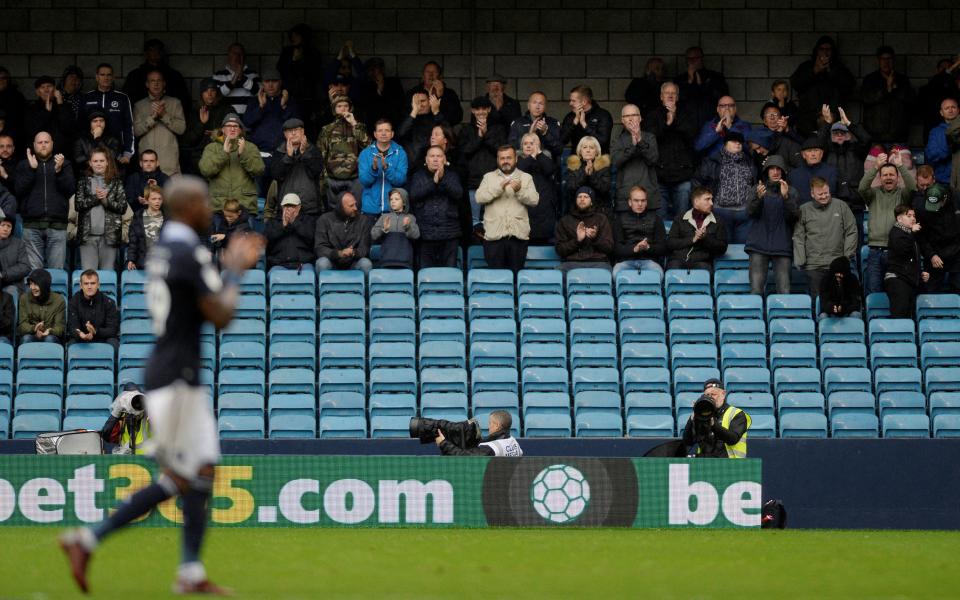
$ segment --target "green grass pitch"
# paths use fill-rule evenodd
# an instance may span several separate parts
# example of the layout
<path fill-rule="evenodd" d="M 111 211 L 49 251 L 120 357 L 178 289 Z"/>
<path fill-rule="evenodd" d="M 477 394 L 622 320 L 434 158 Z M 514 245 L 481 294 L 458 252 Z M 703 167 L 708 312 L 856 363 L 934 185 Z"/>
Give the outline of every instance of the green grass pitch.
<path fill-rule="evenodd" d="M 235 589 L 238 598 L 266 599 L 297 598 L 523 599 L 532 598 L 945 598 L 958 596 L 954 572 L 960 532 L 790 531 L 450 529 L 446 530 L 386 529 L 212 529 L 203 554 L 212 580 Z M 92 598 L 167 598 L 179 551 L 179 529 L 140 528 L 118 533 L 101 547 L 91 563 Z M 79 597 L 56 543 L 56 528 L 0 528 L 0 598 L 51 599 Z"/>

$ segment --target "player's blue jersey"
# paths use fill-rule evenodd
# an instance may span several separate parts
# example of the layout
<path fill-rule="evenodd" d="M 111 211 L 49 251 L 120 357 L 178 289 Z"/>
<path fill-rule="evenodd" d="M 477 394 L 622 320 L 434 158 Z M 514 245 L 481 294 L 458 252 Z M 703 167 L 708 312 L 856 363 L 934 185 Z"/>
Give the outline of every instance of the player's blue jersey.
<path fill-rule="evenodd" d="M 150 250 L 146 263 L 147 279 L 146 290 L 148 307 L 152 316 L 154 333 L 157 337 L 156 345 L 146 365 L 144 376 L 145 389 L 152 390 L 166 386 L 178 380 L 196 386 L 200 384 L 200 335 L 204 319 L 199 306 L 199 299 L 207 295 L 219 292 L 222 287 L 222 282 L 209 250 L 203 245 L 195 231 L 184 224 L 173 221 L 165 225 L 158 240 Z"/>

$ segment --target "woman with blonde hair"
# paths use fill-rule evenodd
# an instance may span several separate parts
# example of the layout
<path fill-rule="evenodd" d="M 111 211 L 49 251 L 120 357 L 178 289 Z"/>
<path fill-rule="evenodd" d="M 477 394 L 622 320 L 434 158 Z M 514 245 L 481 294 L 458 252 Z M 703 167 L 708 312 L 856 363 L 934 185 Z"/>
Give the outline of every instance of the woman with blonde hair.
<path fill-rule="evenodd" d="M 611 160 L 609 155 L 601 154 L 601 146 L 597 138 L 590 136 L 583 136 L 576 146 L 576 153 L 567 158 L 567 172 L 564 179 L 565 193 L 565 201 L 564 212 L 568 211 L 575 203 L 577 190 L 585 186 L 589 187 L 593 190 L 596 199 L 595 208 L 606 214 L 610 214 L 612 207 L 610 195 L 611 187 Z"/>
<path fill-rule="evenodd" d="M 115 268 L 117 247 L 122 243 L 122 217 L 127 208 L 127 201 L 123 184 L 111 151 L 99 146 L 91 152 L 86 174 L 78 183 L 75 198 L 75 207 L 77 214 L 77 227 L 76 240 L 79 246 L 81 259 L 81 269 L 100 269 L 111 270 Z"/>

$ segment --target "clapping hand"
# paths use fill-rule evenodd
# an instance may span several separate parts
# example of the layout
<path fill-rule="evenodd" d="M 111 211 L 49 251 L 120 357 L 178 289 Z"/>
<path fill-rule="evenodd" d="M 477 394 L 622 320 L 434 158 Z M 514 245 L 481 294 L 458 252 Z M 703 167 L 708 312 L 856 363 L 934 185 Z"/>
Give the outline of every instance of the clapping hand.
<path fill-rule="evenodd" d="M 210 114 L 209 109 L 206 105 L 202 105 L 199 110 L 199 118 L 201 123 L 204 124 L 208 122 Z"/>
<path fill-rule="evenodd" d="M 26 152 L 28 163 L 32 169 L 38 169 L 38 161 L 36 157 L 30 148 L 26 148 Z"/>
<path fill-rule="evenodd" d="M 245 145 L 245 138 L 241 137 L 239 139 L 238 137 L 237 148 L 237 152 L 242 155 L 244 153 Z"/>
<path fill-rule="evenodd" d="M 60 173 L 61 170 L 65 162 L 65 156 L 62 154 L 56 154 L 54 157 L 54 164 L 56 173 Z"/>
<path fill-rule="evenodd" d="M 578 242 L 582 242 L 586 239 L 587 235 L 587 228 L 584 223 L 580 221 L 577 226 L 576 233 Z"/>
<path fill-rule="evenodd" d="M 706 233 L 706 227 L 705 225 L 696 229 L 694 235 L 693 240 L 694 244 L 704 237 Z"/>
<path fill-rule="evenodd" d="M 108 195 L 107 190 L 101 187 L 97 187 L 95 191 L 96 197 L 102 202 L 106 201 Z"/>
<path fill-rule="evenodd" d="M 828 104 L 823 104 L 821 107 L 821 117 L 823 121 L 827 124 L 831 124 L 833 121 L 833 116 L 830 108 Z"/>
<path fill-rule="evenodd" d="M 285 110 L 289 101 L 289 94 L 288 90 L 284 89 L 281 94 L 281 108 Z"/>

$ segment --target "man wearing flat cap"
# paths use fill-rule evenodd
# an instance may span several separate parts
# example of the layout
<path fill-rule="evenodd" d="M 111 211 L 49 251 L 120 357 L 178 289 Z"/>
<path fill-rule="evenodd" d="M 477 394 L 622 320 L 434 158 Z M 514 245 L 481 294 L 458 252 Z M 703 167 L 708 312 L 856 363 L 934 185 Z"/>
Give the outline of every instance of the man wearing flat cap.
<path fill-rule="evenodd" d="M 495 73 L 486 78 L 486 97 L 492 105 L 488 120 L 492 124 L 498 124 L 509 130 L 511 123 L 521 116 L 521 108 L 518 101 L 506 94 L 507 79 L 503 76 Z"/>
<path fill-rule="evenodd" d="M 256 95 L 248 100 L 246 110 L 242 117 L 243 123 L 247 130 L 250 140 L 259 148 L 268 173 L 270 172 L 273 150 L 284 142 L 283 125 L 287 120 L 301 117 L 297 104 L 290 96 L 288 90 L 282 88 L 280 72 L 273 67 L 262 70 L 262 83 Z M 263 177 L 258 185 L 261 196 L 265 196 L 269 182 L 269 177 Z"/>
<path fill-rule="evenodd" d="M 799 202 L 802 205 L 812 200 L 810 181 L 816 176 L 826 181 L 832 191 L 837 189 L 837 169 L 823 161 L 825 150 L 825 141 L 817 137 L 808 137 L 801 146 L 802 165 L 790 171 L 790 184 L 797 189 L 799 194 Z"/>
<path fill-rule="evenodd" d="M 308 141 L 303 120 L 293 117 L 283 123 L 283 142 L 273 150 L 270 168 L 270 175 L 277 185 L 277 194 L 271 200 L 268 196 L 268 206 L 264 212 L 265 219 L 271 218 L 275 212 L 276 198 L 284 198 L 290 194 L 296 194 L 300 201 L 301 212 L 316 217 L 322 212 L 322 199 L 318 183 L 323 173 L 323 159 L 319 148 Z"/>
<path fill-rule="evenodd" d="M 690 453 L 700 458 L 747 458 L 747 432 L 753 420 L 747 413 L 727 403 L 726 398 L 727 394 L 721 381 L 715 378 L 705 380 L 703 393 L 695 404 L 694 412 L 688 420 L 683 430 L 683 442 L 688 447 L 696 446 L 695 451 L 692 447 Z M 713 410 L 708 409 L 708 402 L 713 404 Z"/>

